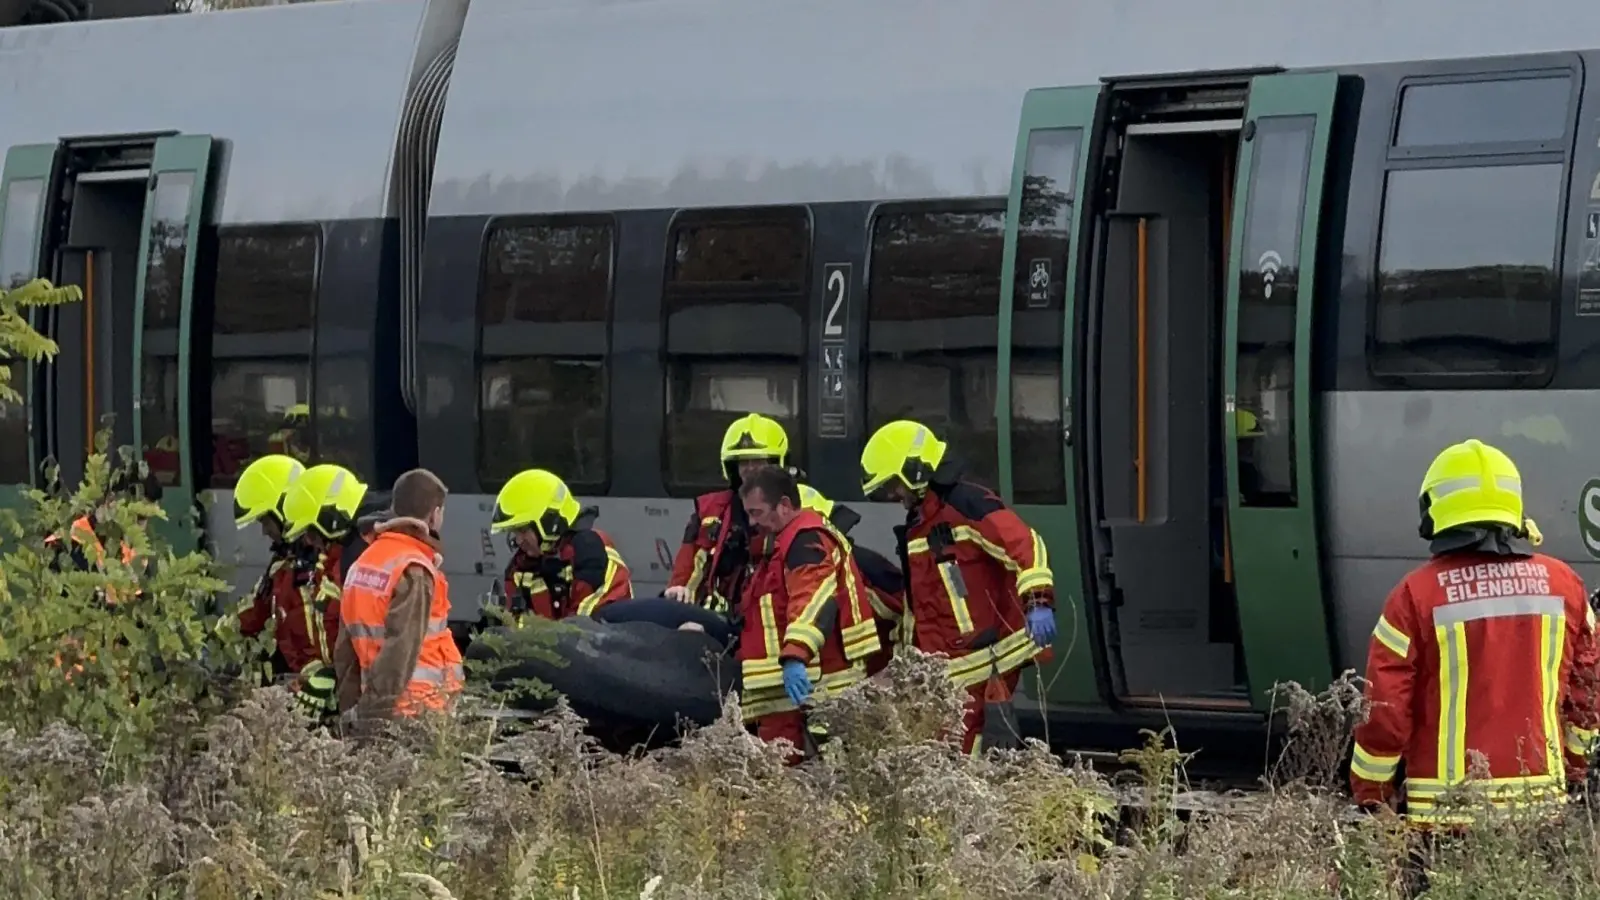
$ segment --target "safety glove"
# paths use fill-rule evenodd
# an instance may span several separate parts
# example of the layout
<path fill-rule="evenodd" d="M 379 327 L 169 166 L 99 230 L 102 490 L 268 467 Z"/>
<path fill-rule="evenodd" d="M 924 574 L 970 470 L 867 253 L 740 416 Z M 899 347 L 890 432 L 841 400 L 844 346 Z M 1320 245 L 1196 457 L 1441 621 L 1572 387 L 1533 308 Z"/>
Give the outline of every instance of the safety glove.
<path fill-rule="evenodd" d="M 1032 607 L 1027 611 L 1025 621 L 1028 634 L 1035 644 L 1041 647 L 1051 646 L 1057 630 L 1054 610 L 1042 605 Z"/>
<path fill-rule="evenodd" d="M 336 710 L 336 683 L 332 671 L 320 661 L 313 661 L 304 667 L 298 676 L 295 697 L 297 703 L 306 713 L 314 718 L 319 718 Z"/>
<path fill-rule="evenodd" d="M 798 707 L 809 697 L 812 691 L 812 686 L 805 663 L 798 659 L 792 658 L 785 658 L 781 665 L 784 688 L 789 699 Z"/>

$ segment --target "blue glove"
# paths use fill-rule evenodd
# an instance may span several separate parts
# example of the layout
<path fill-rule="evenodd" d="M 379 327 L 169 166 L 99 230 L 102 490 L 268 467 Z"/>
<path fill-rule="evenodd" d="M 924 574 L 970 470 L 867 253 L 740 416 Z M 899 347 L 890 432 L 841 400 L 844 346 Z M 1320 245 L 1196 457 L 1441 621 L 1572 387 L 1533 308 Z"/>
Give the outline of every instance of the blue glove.
<path fill-rule="evenodd" d="M 812 685 L 804 663 L 798 659 L 786 658 L 781 663 L 783 678 L 783 685 L 789 699 L 798 707 L 809 697 L 812 691 Z"/>
<path fill-rule="evenodd" d="M 1054 610 L 1043 606 L 1036 606 L 1028 610 L 1026 617 L 1026 629 L 1035 644 L 1041 647 L 1048 647 L 1053 641 L 1057 631 Z"/>

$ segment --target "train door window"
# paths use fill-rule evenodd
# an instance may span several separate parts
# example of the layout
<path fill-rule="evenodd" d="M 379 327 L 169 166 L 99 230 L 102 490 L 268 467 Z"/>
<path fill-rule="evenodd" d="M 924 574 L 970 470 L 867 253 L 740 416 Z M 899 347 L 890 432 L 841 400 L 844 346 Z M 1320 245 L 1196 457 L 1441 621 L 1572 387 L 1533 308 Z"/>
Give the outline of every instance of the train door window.
<path fill-rule="evenodd" d="M 615 228 L 609 217 L 564 218 L 496 224 L 488 235 L 479 293 L 480 356 L 478 473 L 481 489 L 496 490 L 523 468 L 543 468 L 557 473 L 577 492 L 600 493 L 606 489 L 609 471 L 606 362 L 608 351 Z"/>
<path fill-rule="evenodd" d="M 195 177 L 193 171 L 159 172 L 155 186 L 151 219 L 150 249 L 145 271 L 145 301 L 143 321 L 142 382 L 139 417 L 151 467 L 168 483 L 176 483 L 179 476 L 170 460 L 178 453 L 180 376 L 178 371 L 180 314 L 184 300 L 184 272 L 188 246 L 188 218 Z"/>
<path fill-rule="evenodd" d="M 873 222 L 868 301 L 867 433 L 894 419 L 915 419 L 939 433 L 966 465 L 968 477 L 998 491 L 998 441 L 996 412 L 998 313 L 1005 227 L 1005 202 L 892 210 L 880 213 Z M 1030 388 L 1024 410 L 1038 409 L 1036 393 L 1047 388 Z M 1053 373 L 1059 398 L 1059 367 Z"/>
<path fill-rule="evenodd" d="M 1305 192 L 1316 119 L 1312 116 L 1269 116 L 1258 120 L 1243 237 L 1238 316 L 1236 424 L 1238 431 L 1240 505 L 1248 506 L 1292 506 L 1296 505 L 1295 390 L 1295 354 L 1299 261 Z"/>
<path fill-rule="evenodd" d="M 1011 449 L 1014 495 L 1017 502 L 1046 504 L 1066 502 L 1066 475 L 1062 461 L 1064 316 L 1077 169 L 1082 130 L 1077 128 L 1036 129 L 1029 133 L 1019 213 L 1011 343 Z"/>
<path fill-rule="evenodd" d="M 0 224 L 0 289 L 12 289 L 28 282 L 37 272 L 35 237 L 45 184 L 42 179 L 15 180 L 9 185 L 6 200 L 4 222 Z M 32 399 L 21 397 L 27 386 L 27 362 L 20 360 L 6 360 L 9 375 L 8 386 L 18 396 L 12 400 L 0 399 L 0 484 L 25 483 L 30 482 L 27 420 L 27 405 Z"/>
<path fill-rule="evenodd" d="M 1374 374 L 1412 382 L 1487 377 L 1506 387 L 1552 371 L 1559 281 L 1557 264 L 1565 169 L 1559 162 L 1533 164 L 1390 170 L 1386 180 L 1378 259 L 1377 295 L 1370 360 Z"/>
<path fill-rule="evenodd" d="M 311 392 L 320 232 L 315 226 L 226 227 L 219 233 L 212 347 L 212 488 L 232 488 L 243 466 L 266 453 L 286 453 L 309 464 L 313 454 Z"/>
<path fill-rule="evenodd" d="M 666 420 L 664 480 L 669 496 L 686 496 L 726 486 L 719 453 L 722 434 L 735 419 L 753 411 L 773 418 L 784 428 L 789 440 L 789 461 L 804 465 L 803 366 L 809 308 L 806 299 L 810 253 L 810 216 L 805 208 L 706 210 L 679 215 L 670 234 L 663 312 L 665 316 Z"/>

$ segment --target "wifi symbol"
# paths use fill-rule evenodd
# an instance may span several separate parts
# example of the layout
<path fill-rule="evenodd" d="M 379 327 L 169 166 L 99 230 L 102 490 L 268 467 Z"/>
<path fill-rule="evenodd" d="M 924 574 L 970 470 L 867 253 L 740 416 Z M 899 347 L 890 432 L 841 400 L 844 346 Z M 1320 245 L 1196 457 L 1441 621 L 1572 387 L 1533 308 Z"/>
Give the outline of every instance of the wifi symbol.
<path fill-rule="evenodd" d="M 1261 254 L 1257 262 L 1257 268 L 1261 271 L 1264 285 L 1264 297 L 1270 299 L 1273 292 L 1273 287 L 1278 273 L 1281 269 L 1283 264 L 1282 257 L 1275 251 L 1269 250 Z"/>

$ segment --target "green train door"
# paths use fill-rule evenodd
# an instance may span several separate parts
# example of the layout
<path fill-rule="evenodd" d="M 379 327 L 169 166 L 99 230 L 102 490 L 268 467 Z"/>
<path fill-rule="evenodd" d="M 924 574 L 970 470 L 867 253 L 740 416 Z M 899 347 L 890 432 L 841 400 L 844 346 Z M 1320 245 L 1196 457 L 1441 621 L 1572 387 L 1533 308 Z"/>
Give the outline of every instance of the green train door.
<path fill-rule="evenodd" d="M 1072 329 L 1080 253 L 1078 241 L 1093 127 L 1101 91 L 1098 86 L 1033 89 L 1024 98 L 1007 210 L 999 321 L 999 373 L 996 397 L 1002 494 L 1045 540 L 1057 590 L 1058 639 L 1053 659 L 1026 677 L 1022 689 L 1027 696 L 1055 703 L 1099 702 L 1084 599 L 1075 478 L 1077 466 L 1070 427 L 1071 398 L 1074 390 Z"/>
<path fill-rule="evenodd" d="M 1085 490 L 1073 498 L 1088 567 L 1083 573 L 1100 673 L 1119 707 L 1231 713 L 1248 720 L 1269 706 L 1274 682 L 1326 683 L 1329 673 L 1329 636 L 1322 600 L 1314 511 L 1309 371 L 1312 270 L 1336 76 L 1220 72 L 1111 80 L 1103 91 L 1105 112 L 1081 236 L 1095 261 L 1078 304 L 1082 352 L 1073 371 L 1072 399 L 1082 430 L 1067 461 L 1080 467 Z"/>
<path fill-rule="evenodd" d="M 18 145 L 7 151 L 0 181 L 0 288 L 10 290 L 48 272 L 44 262 L 44 234 L 51 186 L 58 164 L 58 144 Z M 33 365 L 20 361 L 9 362 L 9 386 L 22 399 L 0 404 L 0 503 L 14 504 L 20 501 L 19 489 L 37 483 L 40 457 L 39 395 L 42 386 Z M 35 328 L 44 328 L 43 321 L 31 321 Z"/>
<path fill-rule="evenodd" d="M 193 436 L 192 383 L 196 272 L 206 211 L 212 138 L 204 135 L 180 135 L 157 138 L 152 155 L 139 245 L 135 316 L 138 325 L 133 344 L 133 442 L 166 488 L 163 503 L 169 516 L 166 537 L 179 547 L 195 543 L 202 520 L 195 509 L 197 463 Z"/>
<path fill-rule="evenodd" d="M 1224 366 L 1228 508 L 1240 630 L 1252 703 L 1260 710 L 1270 707 L 1273 684 L 1294 681 L 1313 689 L 1327 684 L 1333 675 L 1329 627 L 1323 595 L 1316 512 L 1311 357 L 1318 235 L 1338 77 L 1335 73 L 1261 75 L 1251 80 L 1240 147 L 1235 194 L 1239 211 L 1232 224 Z"/>

